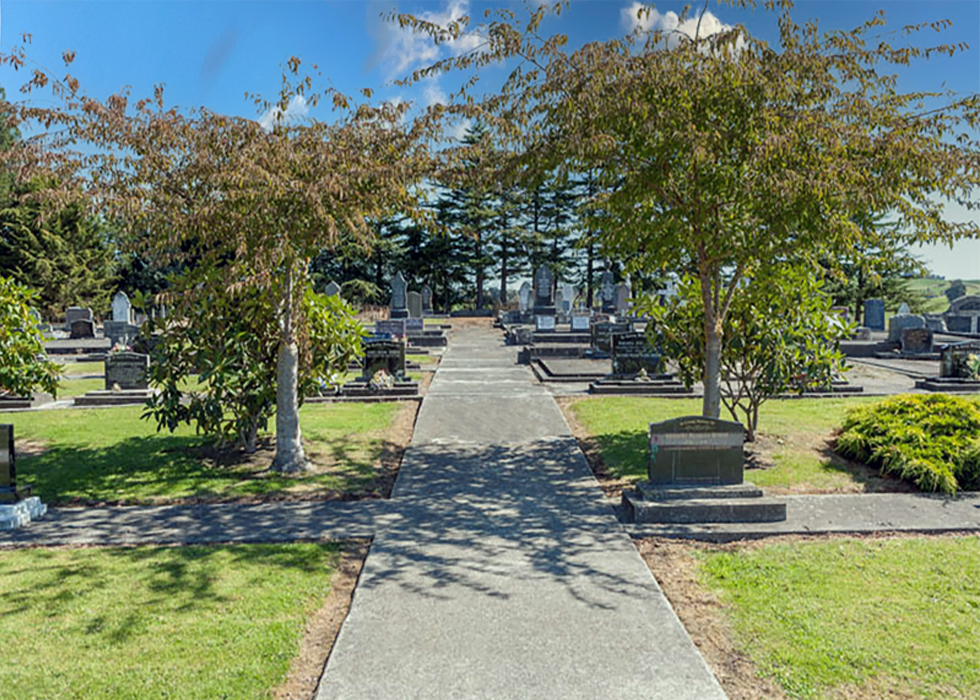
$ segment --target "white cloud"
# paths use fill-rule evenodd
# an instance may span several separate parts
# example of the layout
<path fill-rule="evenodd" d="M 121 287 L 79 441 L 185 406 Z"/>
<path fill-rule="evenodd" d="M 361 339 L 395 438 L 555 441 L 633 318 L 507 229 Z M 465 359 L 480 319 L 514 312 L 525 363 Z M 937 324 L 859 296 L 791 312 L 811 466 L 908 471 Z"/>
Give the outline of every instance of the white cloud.
<path fill-rule="evenodd" d="M 276 123 L 281 121 L 286 124 L 306 117 L 309 111 L 309 107 L 305 98 L 301 95 L 294 95 L 290 100 L 284 113 L 279 106 L 273 107 L 260 117 L 259 122 L 260 126 L 267 132 L 271 131 Z"/>
<path fill-rule="evenodd" d="M 430 79 L 425 85 L 423 89 L 423 97 L 425 102 L 425 106 L 430 106 L 438 104 L 448 104 L 448 98 L 446 94 L 435 79 Z"/>
<path fill-rule="evenodd" d="M 681 40 L 679 34 L 694 39 L 696 31 L 703 38 L 732 29 L 731 25 L 725 24 L 709 11 L 705 11 L 702 18 L 699 12 L 694 12 L 682 23 L 677 13 L 670 11 L 662 14 L 652 7 L 648 12 L 639 12 L 645 5 L 640 2 L 634 2 L 629 6 L 621 9 L 621 21 L 625 30 L 631 32 L 638 29 L 643 32 L 660 31 L 667 34 L 667 44 L 672 47 Z M 740 37 L 737 43 L 738 49 L 744 45 L 744 40 Z M 700 20 L 700 30 L 697 28 Z"/>
<path fill-rule="evenodd" d="M 380 16 L 384 7 L 378 3 L 370 3 L 368 10 L 368 30 L 375 44 L 375 49 L 368 63 L 370 69 L 381 64 L 388 79 L 402 78 L 414 69 L 430 65 L 449 55 L 458 55 L 479 49 L 485 38 L 476 31 L 467 32 L 455 40 L 437 46 L 427 35 L 415 33 L 408 28 L 402 29 L 396 23 L 388 22 Z M 425 11 L 413 14 L 420 20 L 443 26 L 469 15 L 469 0 L 447 0 L 440 11 Z"/>
<path fill-rule="evenodd" d="M 473 124 L 472 119 L 466 118 L 461 121 L 453 125 L 449 128 L 447 133 L 453 138 L 458 141 L 461 141 L 466 135 L 467 131 L 471 129 Z"/>

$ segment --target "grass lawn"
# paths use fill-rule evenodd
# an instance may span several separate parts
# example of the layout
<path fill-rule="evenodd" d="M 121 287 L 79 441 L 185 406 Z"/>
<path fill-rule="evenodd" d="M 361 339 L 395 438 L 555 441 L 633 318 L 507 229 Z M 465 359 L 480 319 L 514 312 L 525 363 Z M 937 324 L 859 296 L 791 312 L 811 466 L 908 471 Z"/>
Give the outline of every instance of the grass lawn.
<path fill-rule="evenodd" d="M 424 355 L 412 354 L 408 354 L 406 357 L 406 362 L 413 362 L 422 365 L 434 365 L 439 363 L 439 356 L 428 354 Z"/>
<path fill-rule="evenodd" d="M 104 375 L 105 366 L 103 361 L 91 362 L 60 362 L 55 355 L 52 359 L 63 367 L 64 374 L 69 376 L 86 375 Z"/>
<path fill-rule="evenodd" d="M 108 549 L 36 549 L 0 551 L 0 639 L 8 640 L 0 670 L 0 697 L 105 700 L 177 698 L 184 700 L 222 698 L 266 698 L 284 680 L 299 649 L 307 618 L 323 605 L 341 555 L 337 544 L 264 545 L 112 548 Z"/>
<path fill-rule="evenodd" d="M 771 400 L 763 405 L 760 412 L 760 433 L 755 444 L 746 447 L 754 454 L 754 462 L 765 468 L 746 469 L 745 479 L 775 492 L 853 492 L 904 489 L 904 485 L 895 479 L 878 477 L 875 471 L 851 463 L 832 453 L 827 442 L 835 428 L 841 425 L 846 408 L 881 400 L 873 397 L 855 397 L 844 399 L 809 399 Z M 686 415 L 701 415 L 701 400 L 644 398 L 636 397 L 594 397 L 570 404 L 571 415 L 588 435 L 586 439 L 600 456 L 604 468 L 612 479 L 630 482 L 647 478 L 648 424 Z M 722 418 L 730 419 L 726 411 Z"/>
<path fill-rule="evenodd" d="M 792 697 L 808 699 L 907 698 L 963 699 L 980 698 L 980 537 L 968 537 L 859 540 L 847 539 L 742 547 L 725 551 L 697 551 L 701 581 L 718 594 L 740 651 L 748 654 L 763 675 L 771 677 Z"/>
<path fill-rule="evenodd" d="M 950 287 L 952 280 L 945 280 L 921 278 L 906 280 L 905 283 L 908 288 L 918 292 L 925 296 L 925 311 L 929 313 L 942 313 L 949 310 L 949 302 L 943 293 Z M 980 294 L 980 280 L 962 280 L 966 286 L 968 295 Z"/>
<path fill-rule="evenodd" d="M 269 441 L 254 455 L 217 451 L 185 425 L 173 433 L 157 432 L 155 422 L 141 419 L 142 406 L 100 409 L 72 409 L 0 414 L 0 421 L 13 423 L 18 446 L 18 478 L 26 485 L 33 485 L 44 501 L 54 504 L 99 502 L 156 503 L 190 499 L 223 500 L 252 497 L 326 497 L 383 495 L 392 477 L 392 455 L 400 454 L 405 438 L 392 432 L 400 411 L 415 411 L 415 405 L 394 403 L 306 405 L 301 410 L 304 441 L 313 469 L 299 476 L 281 476 L 268 470 L 274 452 Z"/>

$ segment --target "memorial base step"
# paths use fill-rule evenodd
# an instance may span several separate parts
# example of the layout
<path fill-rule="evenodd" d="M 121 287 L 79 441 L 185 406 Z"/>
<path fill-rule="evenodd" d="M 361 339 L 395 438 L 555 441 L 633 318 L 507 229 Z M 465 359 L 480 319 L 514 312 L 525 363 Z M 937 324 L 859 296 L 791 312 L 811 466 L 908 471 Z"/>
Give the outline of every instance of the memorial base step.
<path fill-rule="evenodd" d="M 0 530 L 9 530 L 18 528 L 44 516 L 48 507 L 35 496 L 10 504 L 0 505 Z"/>
<path fill-rule="evenodd" d="M 980 380 L 974 380 L 951 378 L 928 378 L 915 381 L 916 388 L 934 392 L 965 393 L 980 393 Z"/>
<path fill-rule="evenodd" d="M 760 498 L 764 496 L 762 489 L 751 483 L 745 482 L 740 484 L 724 485 L 689 485 L 655 484 L 645 481 L 636 485 L 637 490 L 642 498 L 649 501 L 654 500 L 700 499 L 737 499 Z"/>
<path fill-rule="evenodd" d="M 146 390 L 101 390 L 89 392 L 84 395 L 75 398 L 73 405 L 83 407 L 113 406 L 143 404 L 156 392 L 151 389 Z"/>
<path fill-rule="evenodd" d="M 623 500 L 630 521 L 636 523 L 672 523 L 676 524 L 777 522 L 786 520 L 786 502 L 769 497 L 745 498 L 674 499 L 659 501 L 649 501 L 624 493 Z"/>
<path fill-rule="evenodd" d="M 688 388 L 682 383 L 676 380 L 600 380 L 589 385 L 589 394 L 652 395 L 665 395 L 688 394 L 692 393 L 692 389 Z"/>

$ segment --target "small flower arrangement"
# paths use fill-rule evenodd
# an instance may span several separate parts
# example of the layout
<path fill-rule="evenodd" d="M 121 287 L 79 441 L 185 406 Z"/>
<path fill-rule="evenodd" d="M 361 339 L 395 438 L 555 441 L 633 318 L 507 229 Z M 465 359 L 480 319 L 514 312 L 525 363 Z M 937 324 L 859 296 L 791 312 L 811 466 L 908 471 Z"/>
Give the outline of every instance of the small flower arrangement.
<path fill-rule="evenodd" d="M 123 352 L 129 352 L 131 348 L 121 343 L 116 342 L 111 348 L 109 352 L 111 354 L 115 354 Z"/>
<path fill-rule="evenodd" d="M 644 368 L 640 368 L 636 375 L 636 380 L 641 381 L 649 381 L 649 376 L 647 370 Z"/>
<path fill-rule="evenodd" d="M 370 380 L 369 385 L 372 391 L 380 391 L 394 388 L 395 378 L 382 369 L 377 371 Z"/>

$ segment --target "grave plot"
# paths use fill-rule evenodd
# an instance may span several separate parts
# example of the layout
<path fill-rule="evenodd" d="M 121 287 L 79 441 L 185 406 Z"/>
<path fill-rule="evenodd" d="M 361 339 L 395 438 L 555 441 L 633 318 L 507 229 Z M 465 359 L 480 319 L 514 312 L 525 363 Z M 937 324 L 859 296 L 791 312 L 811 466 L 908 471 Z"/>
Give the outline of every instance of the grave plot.
<path fill-rule="evenodd" d="M 943 346 L 940 355 L 940 369 L 938 377 L 927 377 L 916 381 L 916 388 L 937 392 L 974 393 L 980 394 L 980 341 L 967 341 Z"/>

